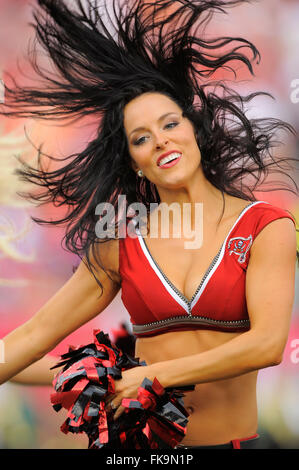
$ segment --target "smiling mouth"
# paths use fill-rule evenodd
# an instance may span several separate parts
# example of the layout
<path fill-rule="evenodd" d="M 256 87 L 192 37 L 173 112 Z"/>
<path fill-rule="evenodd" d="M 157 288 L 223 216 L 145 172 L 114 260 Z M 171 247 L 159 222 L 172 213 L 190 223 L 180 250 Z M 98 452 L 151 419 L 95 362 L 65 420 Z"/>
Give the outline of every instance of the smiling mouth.
<path fill-rule="evenodd" d="M 181 159 L 182 155 L 181 153 L 175 152 L 172 154 L 171 154 L 164 158 L 160 160 L 160 162 L 158 165 L 159 168 L 167 168 L 174 165 Z"/>

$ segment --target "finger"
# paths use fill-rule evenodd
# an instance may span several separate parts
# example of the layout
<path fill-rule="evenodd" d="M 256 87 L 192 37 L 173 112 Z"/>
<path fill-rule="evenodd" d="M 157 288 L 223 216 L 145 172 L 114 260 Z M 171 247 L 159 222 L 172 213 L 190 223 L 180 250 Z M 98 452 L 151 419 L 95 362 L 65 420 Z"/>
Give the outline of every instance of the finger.
<path fill-rule="evenodd" d="M 107 397 L 104 399 L 109 402 L 113 400 L 116 396 L 116 395 L 114 392 L 113 394 L 109 393 Z"/>
<path fill-rule="evenodd" d="M 118 407 L 118 405 L 117 405 L 113 402 L 112 401 L 107 405 L 106 406 L 107 411 L 114 413 L 117 411 Z"/>
<path fill-rule="evenodd" d="M 113 413 L 115 411 L 112 406 L 112 403 L 114 402 L 110 401 L 109 403 L 105 403 L 105 408 L 106 412 L 111 413 Z"/>
<path fill-rule="evenodd" d="M 121 405 L 119 405 L 119 406 L 113 417 L 113 420 L 117 420 L 121 415 L 124 411 L 125 409 L 126 408 Z"/>
<path fill-rule="evenodd" d="M 116 396 L 114 395 L 108 395 L 110 396 L 106 398 L 105 401 L 106 406 L 110 406 L 112 401 L 114 400 Z"/>

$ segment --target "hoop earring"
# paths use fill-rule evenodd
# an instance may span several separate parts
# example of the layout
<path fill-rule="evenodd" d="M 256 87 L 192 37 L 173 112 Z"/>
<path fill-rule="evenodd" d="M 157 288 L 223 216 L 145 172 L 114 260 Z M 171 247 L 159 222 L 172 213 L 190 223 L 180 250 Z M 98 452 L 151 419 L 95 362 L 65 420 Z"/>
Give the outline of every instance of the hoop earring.
<path fill-rule="evenodd" d="M 142 170 L 138 170 L 138 172 L 137 173 L 139 177 L 143 177 L 143 174 Z"/>

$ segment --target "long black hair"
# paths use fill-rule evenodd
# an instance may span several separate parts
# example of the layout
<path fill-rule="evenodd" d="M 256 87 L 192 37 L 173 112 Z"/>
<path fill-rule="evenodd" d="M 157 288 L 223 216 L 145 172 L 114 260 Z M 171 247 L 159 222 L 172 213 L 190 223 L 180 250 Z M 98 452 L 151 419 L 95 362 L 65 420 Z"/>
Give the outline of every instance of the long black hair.
<path fill-rule="evenodd" d="M 108 239 L 97 238 L 95 225 L 99 218 L 94 211 L 99 203 L 110 202 L 116 209 L 116 227 L 118 222 L 118 194 L 126 195 L 126 205 L 141 201 L 150 211 L 150 204 L 161 202 L 155 185 L 145 178 L 139 179 L 132 168 L 123 123 L 123 108 L 129 101 L 145 92 L 160 92 L 170 97 L 182 108 L 183 115 L 193 123 L 196 137 L 202 156 L 202 169 L 207 180 L 222 192 L 251 201 L 256 200 L 253 192 L 273 169 L 290 177 L 282 164 L 291 158 L 274 158 L 270 150 L 281 142 L 274 140 L 277 131 L 282 130 L 295 134 L 295 130 L 290 124 L 275 118 L 249 119 L 246 115 L 246 104 L 259 95 L 273 96 L 268 93 L 258 92 L 243 97 L 221 81 L 211 80 L 212 75 L 221 68 L 233 70 L 228 64 L 233 61 L 241 61 L 254 76 L 252 63 L 260 60 L 260 53 L 250 41 L 239 37 L 205 38 L 205 29 L 215 11 L 225 13 L 227 8 L 250 2 L 250 0 L 175 0 L 124 0 L 74 0 L 71 8 L 66 0 L 39 0 L 33 12 L 36 43 L 29 56 L 34 70 L 42 80 L 41 87 L 21 86 L 8 74 L 5 86 L 5 102 L 0 109 L 1 115 L 55 120 L 76 119 L 92 115 L 97 125 L 96 135 L 81 152 L 65 157 L 66 164 L 52 171 L 43 169 L 42 157 L 56 159 L 39 151 L 39 166 L 33 169 L 24 162 L 24 169 L 19 172 L 22 178 L 39 186 L 41 192 L 24 195 L 41 204 L 51 203 L 68 207 L 68 214 L 55 221 L 31 217 L 39 224 L 64 224 L 66 228 L 64 239 L 66 248 L 85 259 L 89 268 L 94 273 L 89 250 L 96 256 L 95 245 Z M 41 45 L 50 57 L 54 70 L 46 70 L 39 64 L 36 44 Z M 243 52 L 249 50 L 250 58 Z M 14 86 L 7 86 L 10 79 Z"/>

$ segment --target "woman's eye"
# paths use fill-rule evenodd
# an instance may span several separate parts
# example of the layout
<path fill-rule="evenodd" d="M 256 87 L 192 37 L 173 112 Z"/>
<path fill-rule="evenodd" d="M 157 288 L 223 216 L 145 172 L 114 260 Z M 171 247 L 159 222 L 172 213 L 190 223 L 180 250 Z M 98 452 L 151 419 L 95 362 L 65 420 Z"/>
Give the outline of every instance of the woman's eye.
<path fill-rule="evenodd" d="M 133 142 L 134 145 L 139 145 L 145 141 L 141 139 L 145 139 L 145 137 L 142 137 Z"/>
<path fill-rule="evenodd" d="M 168 124 L 164 127 L 168 128 L 168 126 L 172 126 L 174 127 L 179 124 L 176 122 L 172 122 Z"/>
<path fill-rule="evenodd" d="M 145 138 L 147 137 L 143 136 L 141 137 L 135 141 L 132 143 L 137 146 L 143 143 Z M 178 122 L 172 122 L 165 125 L 165 128 L 170 129 L 168 128 L 172 128 L 178 125 Z"/>

